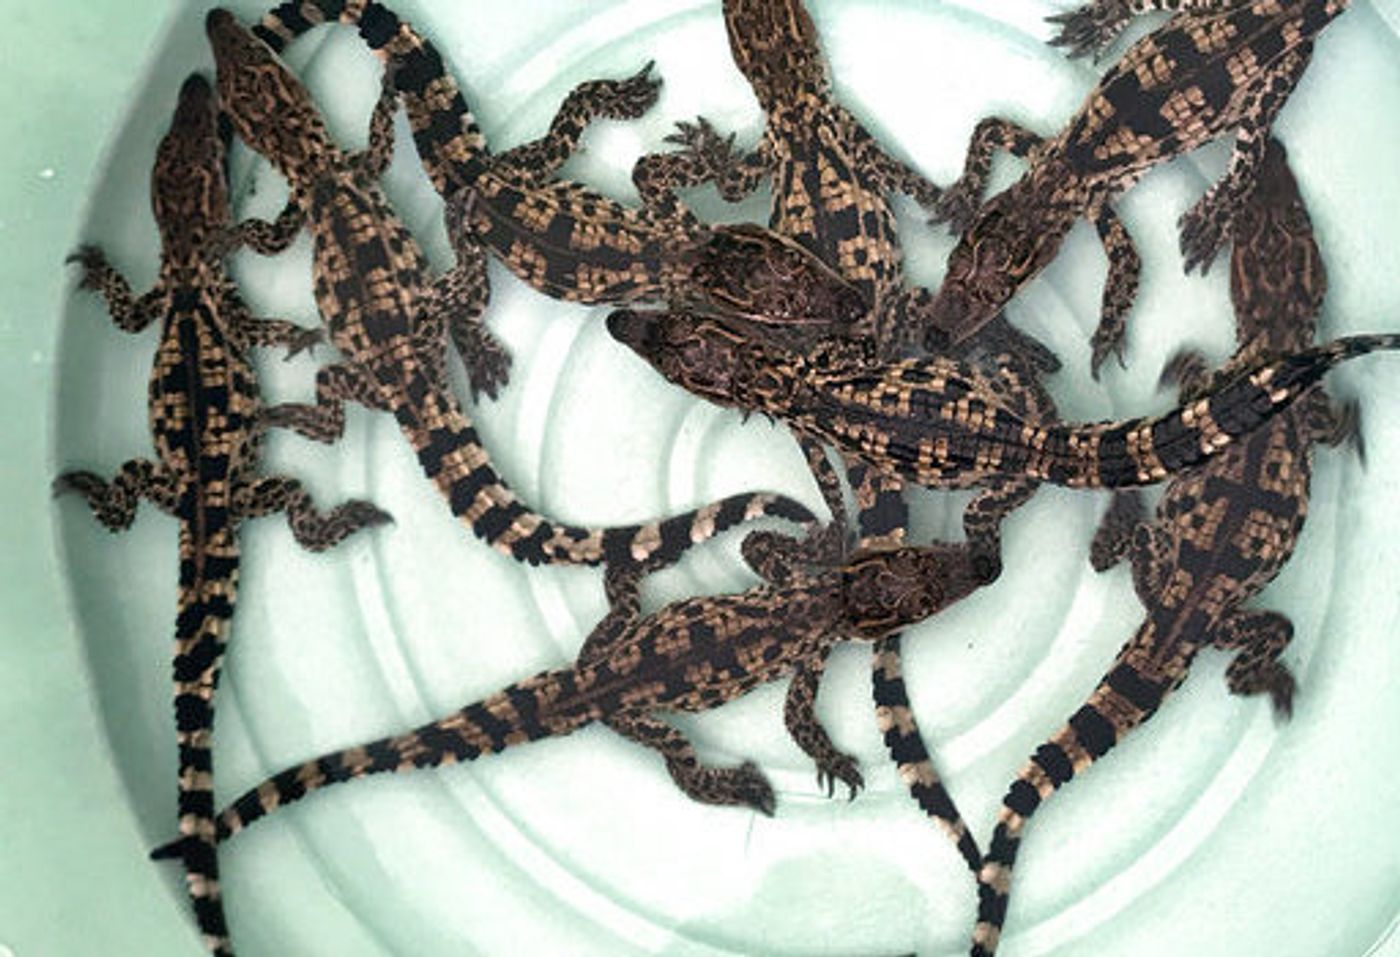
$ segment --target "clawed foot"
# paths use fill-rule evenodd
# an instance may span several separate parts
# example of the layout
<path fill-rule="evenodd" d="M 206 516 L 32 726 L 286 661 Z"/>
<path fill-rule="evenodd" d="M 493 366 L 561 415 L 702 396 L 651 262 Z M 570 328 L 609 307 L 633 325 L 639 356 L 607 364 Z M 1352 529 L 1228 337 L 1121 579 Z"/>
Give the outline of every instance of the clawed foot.
<path fill-rule="evenodd" d="M 336 517 L 356 529 L 375 527 L 395 523 L 392 514 L 380 508 L 370 501 L 355 499 L 346 502 L 336 510 Z"/>
<path fill-rule="evenodd" d="M 978 192 L 965 181 L 960 179 L 942 193 L 933 206 L 934 214 L 929 221 L 933 224 L 946 223 L 951 233 L 957 236 L 963 235 L 973 222 L 980 204 Z"/>
<path fill-rule="evenodd" d="M 1119 327 L 1108 329 L 1101 325 L 1091 337 L 1091 373 L 1094 380 L 1099 381 L 1102 364 L 1112 355 L 1116 358 L 1120 368 L 1126 368 L 1124 338 L 1123 328 Z"/>
<path fill-rule="evenodd" d="M 1198 267 L 1202 276 L 1206 275 L 1217 253 L 1224 243 L 1233 221 L 1233 209 L 1226 203 L 1215 200 L 1212 194 L 1208 193 L 1180 218 L 1180 249 L 1184 261 L 1183 270 L 1188 274 Z"/>
<path fill-rule="evenodd" d="M 1210 375 L 1206 359 L 1198 350 L 1182 350 L 1171 357 L 1164 366 L 1159 377 L 1159 389 L 1175 385 L 1184 388 L 1194 387 Z"/>
<path fill-rule="evenodd" d="M 1360 427 L 1360 407 L 1358 401 L 1351 399 L 1339 407 L 1332 430 L 1324 439 L 1328 444 L 1335 446 L 1350 442 L 1363 466 L 1366 461 L 1366 450 L 1363 433 Z"/>
<path fill-rule="evenodd" d="M 77 493 L 89 497 L 98 496 L 105 493 L 106 481 L 93 472 L 79 470 L 62 473 L 51 482 L 51 493 L 55 498 L 66 494 Z"/>
<path fill-rule="evenodd" d="M 651 76 L 656 61 L 648 61 L 637 73 L 621 81 L 599 81 L 600 115 L 619 120 L 635 119 L 646 113 L 656 103 L 663 80 Z"/>
<path fill-rule="evenodd" d="M 776 800 L 772 787 L 753 762 L 746 762 L 735 770 L 733 794 L 737 803 L 745 805 L 766 816 L 772 817 L 776 808 Z"/>
<path fill-rule="evenodd" d="M 481 335 L 475 337 L 466 349 L 459 343 L 459 351 L 466 367 L 472 399 L 475 403 L 483 393 L 494 401 L 508 382 L 512 359 L 510 353 L 497 339 L 484 329 L 480 329 Z"/>
<path fill-rule="evenodd" d="M 1268 685 L 1268 689 L 1276 718 L 1281 721 L 1290 720 L 1293 712 L 1293 700 L 1297 682 L 1287 667 L 1278 664 Z"/>
<path fill-rule="evenodd" d="M 1060 27 L 1060 32 L 1049 41 L 1050 45 L 1068 48 L 1067 57 L 1077 58 L 1092 54 L 1096 63 L 1101 53 L 1121 32 L 1130 20 L 1131 14 L 1123 0 L 1097 0 L 1070 11 L 1045 17 L 1046 21 Z"/>
<path fill-rule="evenodd" d="M 1136 528 L 1146 520 L 1146 513 L 1142 498 L 1136 491 L 1129 490 L 1115 494 L 1108 510 L 1103 517 L 1091 543 L 1089 556 L 1091 565 L 1096 572 L 1103 572 L 1114 566 L 1127 555 Z"/>
<path fill-rule="evenodd" d="M 846 785 L 849 791 L 848 800 L 852 800 L 864 785 L 863 777 L 858 769 L 858 762 L 854 757 L 838 753 L 824 766 L 819 767 L 817 777 L 819 786 L 824 787 L 828 798 L 834 797 L 837 780 Z"/>
<path fill-rule="evenodd" d="M 695 122 L 677 121 L 675 132 L 664 138 L 664 142 L 678 145 L 700 163 L 708 178 L 714 181 L 725 199 L 732 201 L 743 198 L 743 194 L 731 195 L 736 192 L 725 188 L 729 173 L 737 168 L 738 158 L 735 149 L 735 133 L 723 137 L 704 116 L 699 116 Z"/>
<path fill-rule="evenodd" d="M 83 275 L 78 287 L 87 290 L 97 290 L 101 288 L 101 274 L 108 264 L 104 254 L 99 247 L 89 244 L 84 244 L 66 258 L 65 263 L 79 263 L 83 268 Z"/>
<path fill-rule="evenodd" d="M 314 353 L 314 349 L 324 341 L 324 332 L 321 327 L 301 329 L 287 344 L 287 352 L 283 361 L 289 361 L 294 357 L 303 352 L 310 354 Z"/>
<path fill-rule="evenodd" d="M 996 581 L 1000 576 L 1003 570 L 1003 564 L 1000 554 L 999 544 L 994 551 L 983 548 L 973 548 L 971 552 L 971 568 L 973 577 L 978 584 L 986 585 Z"/>

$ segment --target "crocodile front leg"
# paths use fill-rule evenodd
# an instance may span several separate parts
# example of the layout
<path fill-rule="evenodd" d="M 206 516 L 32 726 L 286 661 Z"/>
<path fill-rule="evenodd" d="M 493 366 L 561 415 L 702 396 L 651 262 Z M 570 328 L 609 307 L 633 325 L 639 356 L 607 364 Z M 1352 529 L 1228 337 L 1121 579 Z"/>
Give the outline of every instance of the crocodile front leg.
<path fill-rule="evenodd" d="M 944 191 L 922 174 L 887 152 L 881 144 L 859 123 L 851 119 L 852 139 L 859 167 L 874 173 L 885 191 L 903 193 L 911 197 L 924 209 L 933 212 Z"/>
<path fill-rule="evenodd" d="M 1050 45 L 1068 48 L 1067 55 L 1071 58 L 1082 57 L 1092 53 L 1096 63 L 1102 52 L 1122 31 L 1133 17 L 1151 12 L 1173 12 L 1208 13 L 1226 9 L 1239 4 L 1243 0 L 1095 0 L 1078 8 L 1046 17 L 1046 22 L 1060 26 L 1060 32 L 1049 41 Z"/>
<path fill-rule="evenodd" d="M 741 156 L 734 150 L 734 134 L 722 137 L 704 117 L 698 117 L 695 123 L 679 122 L 677 132 L 667 137 L 665 141 L 683 146 L 679 151 L 642 155 L 634 166 L 632 177 L 644 204 L 665 220 L 673 218 L 679 202 L 676 191 L 714 182 L 722 198 L 730 202 L 738 202 L 753 192 L 772 169 L 772 157 L 765 139 L 755 151 Z"/>
<path fill-rule="evenodd" d="M 105 302 L 113 322 L 123 331 L 137 333 L 143 330 L 167 310 L 168 292 L 164 284 L 159 284 L 139 297 L 134 296 L 129 283 L 122 274 L 109 263 L 101 250 L 93 245 L 83 245 L 67 258 L 66 263 L 80 263 L 84 272 L 78 288 L 98 292 Z"/>
<path fill-rule="evenodd" d="M 1276 68 L 1260 80 L 1252 101 L 1245 109 L 1225 176 L 1209 188 L 1206 194 L 1180 218 L 1180 246 L 1186 274 L 1198 267 L 1202 275 L 1206 274 L 1218 251 L 1229 234 L 1235 217 L 1242 209 L 1252 193 L 1266 153 L 1271 125 L 1299 81 L 1311 57 L 1312 45 L 1309 41 L 1288 52 Z"/>
<path fill-rule="evenodd" d="M 1001 148 L 1022 159 L 1043 142 L 1043 137 L 1011 121 L 998 117 L 986 117 L 977 124 L 971 138 L 962 175 L 936 200 L 932 222 L 946 222 L 955 235 L 962 235 L 971 224 L 979 207 L 994 153 Z"/>

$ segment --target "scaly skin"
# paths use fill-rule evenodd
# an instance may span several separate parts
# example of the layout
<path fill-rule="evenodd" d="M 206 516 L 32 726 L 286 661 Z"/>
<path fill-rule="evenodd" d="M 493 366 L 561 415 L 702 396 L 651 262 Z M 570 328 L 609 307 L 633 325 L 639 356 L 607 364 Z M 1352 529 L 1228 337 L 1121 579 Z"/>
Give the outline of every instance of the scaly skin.
<path fill-rule="evenodd" d="M 839 281 L 821 261 L 770 231 L 747 226 L 706 227 L 671 196 L 645 209 L 626 206 L 555 174 L 577 147 L 581 134 L 595 118 L 635 119 L 654 103 L 660 83 L 649 76 L 650 65 L 628 79 L 588 81 L 575 88 L 562 104 L 545 136 L 500 154 L 492 154 L 463 95 L 435 46 L 389 9 L 372 0 L 285 2 L 268 13 L 253 31 L 277 51 L 318 23 L 335 21 L 354 26 L 380 61 L 406 110 L 423 166 L 445 201 L 448 231 L 460 264 L 481 279 L 477 297 L 486 300 L 483 255 L 493 253 L 524 282 L 552 297 L 583 304 L 661 302 L 736 312 L 765 321 L 824 323 L 833 311 L 845 323 L 865 315 L 869 305 L 857 290 Z"/>
<path fill-rule="evenodd" d="M 129 528 L 142 497 L 179 520 L 180 565 L 173 665 L 175 725 L 179 751 L 179 839 L 157 854 L 181 857 L 198 926 L 208 950 L 221 955 L 233 954 L 222 906 L 215 842 L 212 751 L 214 697 L 235 604 L 239 565 L 238 528 L 243 520 L 284 511 L 298 544 L 315 552 L 333 546 L 355 530 L 389 521 L 389 516 L 366 501 L 351 501 L 323 514 L 296 479 L 258 473 L 265 418 L 249 357 L 251 346 L 287 345 L 290 354 L 316 344 L 320 334 L 283 321 L 252 318 L 224 269 L 223 256 L 242 241 L 231 221 L 225 173 L 225 150 L 217 132 L 215 103 L 208 82 L 194 74 L 183 85 L 170 129 L 160 144 L 152 177 L 153 209 L 162 240 L 160 275 L 153 289 L 138 298 L 97 247 L 85 246 L 72 258 L 84 266 L 82 288 L 101 292 L 118 327 L 135 334 L 158 319 L 163 328 L 149 382 L 149 419 L 157 460 L 133 459 L 124 464 L 110 483 L 89 471 L 67 471 L 54 480 L 55 493 L 81 493 L 100 522 L 114 532 Z"/>
<path fill-rule="evenodd" d="M 1126 557 L 1132 562 L 1134 585 L 1148 615 L 1091 695 L 1061 730 L 1039 747 L 1008 790 L 978 881 L 979 909 L 971 953 L 977 957 L 993 955 L 1002 932 L 1017 853 L 1027 820 L 1061 785 L 1081 773 L 1156 712 L 1166 696 L 1183 682 L 1197 652 L 1208 645 L 1237 652 L 1226 676 L 1234 694 L 1268 693 L 1280 718 L 1290 715 L 1295 680 L 1278 658 L 1292 636 L 1292 623 L 1279 613 L 1244 607 L 1271 581 L 1293 553 L 1307 513 L 1313 442 L 1337 443 L 1353 433 L 1355 415 L 1336 412 L 1319 389 L 1196 471 L 1168 484 L 1152 521 L 1145 520 L 1137 495 L 1123 492 L 1115 501 L 1094 543 L 1094 565 L 1101 570 Z M 1226 370 L 1251 365 L 1262 355 L 1304 348 L 1310 341 L 1326 287 L 1326 276 L 1309 220 L 1279 143 L 1270 141 L 1255 194 L 1237 219 L 1232 264 L 1232 287 L 1240 349 Z M 1182 391 L 1199 393 L 1210 385 L 1199 356 L 1174 361 L 1168 372 L 1191 371 Z"/>
<path fill-rule="evenodd" d="M 873 308 L 855 324 L 770 322 L 753 330 L 757 339 L 809 355 L 829 347 L 832 336 L 851 341 L 876 362 L 929 351 L 946 352 L 951 344 L 931 322 L 932 296 L 926 288 L 906 286 L 891 196 L 901 191 L 932 208 L 941 193 L 935 185 L 884 150 L 864 126 L 835 99 L 816 27 L 801 0 L 724 0 L 724 15 L 733 61 L 749 83 L 767 118 L 762 140 L 751 153 L 736 155 L 733 135 L 723 137 L 703 118 L 683 124 L 669 140 L 685 147 L 682 151 L 641 157 L 632 174 L 639 191 L 655 205 L 673 191 L 712 181 L 726 200 L 740 201 L 769 177 L 774 185 L 768 225 L 816 254 L 861 292 Z M 924 747 L 902 683 L 898 634 L 881 641 L 873 658 L 872 689 L 888 747 L 918 804 L 946 829 L 974 873 L 981 857 Z M 1024 381 L 1024 415 L 1053 418 L 1055 406 L 1035 381 L 1039 371 L 1053 371 L 1059 364 L 1041 345 L 1002 321 L 962 347 L 981 347 L 996 366 L 1010 369 L 1003 379 L 1009 389 Z M 904 543 L 909 518 L 900 480 L 853 461 L 848 472 L 860 506 L 858 517 L 864 547 Z M 1033 494 L 1033 482 L 1001 483 L 975 498 L 963 516 L 966 538 L 988 568 L 1000 568 L 1000 526 L 1005 516 Z"/>
<path fill-rule="evenodd" d="M 801 436 L 831 444 L 844 456 L 861 459 L 873 468 L 930 488 L 962 488 L 1013 475 L 1075 488 L 1120 488 L 1152 484 L 1200 465 L 1259 428 L 1312 389 L 1336 364 L 1373 351 L 1400 348 L 1400 334 L 1355 335 L 1241 368 L 1209 392 L 1163 415 L 1095 424 L 1040 423 L 1016 413 L 997 378 L 949 358 L 917 359 L 886 365 L 817 366 L 802 356 L 758 344 L 713 319 L 677 313 L 641 313 L 620 309 L 607 319 L 611 335 L 633 348 L 667 379 L 710 401 L 781 420 Z"/>
<path fill-rule="evenodd" d="M 433 283 L 419 247 L 387 203 L 374 177 L 390 155 L 392 96 L 383 96 L 375 112 L 367 154 L 349 157 L 334 144 L 305 88 L 262 41 L 241 26 L 226 10 L 211 11 L 206 25 L 214 51 L 221 99 L 237 133 L 282 172 L 291 186 L 290 213 L 279 219 L 272 248 L 291 238 L 304 218 L 313 236 L 313 287 L 321 317 L 344 360 L 317 375 L 317 404 L 286 407 L 278 419 L 326 441 L 340 436 L 346 399 L 393 413 L 428 477 L 436 484 L 456 516 L 501 553 L 531 564 L 584 564 L 672 559 L 686 548 L 744 520 L 770 514 L 808 522 L 814 516 L 797 502 L 778 496 L 740 494 L 667 520 L 614 528 L 582 528 L 557 523 L 526 507 L 497 473 L 472 424 L 447 387 L 445 372 L 445 317 L 458 313 L 478 317 L 485 301 L 474 297 L 481 284 L 461 281 L 460 267 Z M 490 354 L 489 335 L 476 320 L 481 355 Z"/>
<path fill-rule="evenodd" d="M 1308 64 L 1316 35 L 1348 6 L 1348 0 L 1168 0 L 1100 1 L 1064 18 L 1066 44 L 1088 50 L 1114 36 L 1134 9 L 1187 7 L 1159 29 L 1135 43 L 1106 74 L 1062 132 L 1049 140 L 1001 118 L 985 119 L 974 132 L 963 176 L 939 199 L 940 214 L 960 235 L 934 306 L 936 324 L 957 340 L 969 336 L 997 315 L 1014 293 L 1049 264 L 1069 230 L 1082 215 L 1095 223 L 1110 262 L 1100 321 L 1092 341 L 1094 375 L 1109 355 L 1122 356 L 1125 319 L 1137 289 L 1140 258 L 1109 202 L 1155 166 L 1235 130 L 1236 140 L 1228 171 L 1182 219 L 1181 243 L 1186 269 L 1207 269 L 1254 185 L 1270 126 Z M 978 207 L 982 188 L 997 147 L 1027 158 L 1029 168 L 1017 182 Z"/>
<path fill-rule="evenodd" d="M 701 765 L 685 736 L 658 717 L 670 713 L 708 711 L 766 682 L 793 675 L 784 710 L 786 726 L 798 745 L 815 760 L 820 781 L 831 791 L 839 780 L 854 794 L 863 784 L 855 759 L 837 750 L 812 710 L 822 670 L 835 640 L 872 640 L 935 613 L 978 587 L 966 549 L 958 545 L 860 552 L 841 564 L 838 555 L 823 554 L 838 538 L 825 537 L 815 546 L 769 532 L 754 532 L 744 541 L 744 557 L 767 582 L 741 593 L 684 599 L 643 617 L 638 612 L 636 573 L 609 575 L 610 612 L 587 639 L 573 667 L 544 672 L 409 733 L 322 756 L 279 773 L 234 801 L 219 817 L 220 838 L 231 836 L 262 816 L 327 785 L 375 773 L 473 760 L 521 743 L 564 735 L 600 721 L 624 736 L 661 753 L 676 784 L 692 799 L 705 803 L 743 806 L 771 815 L 776 805 L 772 788 L 753 764 L 724 769 Z"/>

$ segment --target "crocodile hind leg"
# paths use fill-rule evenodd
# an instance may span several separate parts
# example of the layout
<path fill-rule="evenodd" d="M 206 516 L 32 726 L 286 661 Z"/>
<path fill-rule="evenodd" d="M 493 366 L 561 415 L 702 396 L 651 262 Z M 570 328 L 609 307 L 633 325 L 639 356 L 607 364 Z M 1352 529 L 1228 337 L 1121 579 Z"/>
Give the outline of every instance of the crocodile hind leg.
<path fill-rule="evenodd" d="M 785 700 L 784 713 L 785 726 L 793 740 L 817 765 L 819 786 L 824 786 L 828 797 L 833 795 L 837 780 L 848 786 L 850 798 L 854 798 L 864 784 L 856 758 L 838 750 L 815 714 L 815 703 L 820 681 L 830 649 L 829 645 L 816 654 L 799 664 L 790 684 Z"/>
<path fill-rule="evenodd" d="M 1180 246 L 1186 274 L 1198 267 L 1205 274 L 1230 232 L 1234 218 L 1250 198 L 1266 153 L 1271 124 L 1299 81 L 1311 57 L 1313 44 L 1306 42 L 1286 53 L 1277 67 L 1258 80 L 1254 96 L 1245 108 L 1224 178 L 1212 185 L 1201 199 L 1180 218 Z"/>
<path fill-rule="evenodd" d="M 162 464 L 144 459 L 133 459 L 123 463 L 109 483 L 92 471 L 71 471 L 60 474 L 52 484 L 53 494 L 76 493 L 84 497 L 97 520 L 112 532 L 124 530 L 132 524 L 140 498 L 146 499 L 168 514 L 174 514 L 179 504 L 181 486 L 178 477 Z"/>
<path fill-rule="evenodd" d="M 518 182 L 534 186 L 543 185 L 576 152 L 584 130 L 597 119 L 632 120 L 641 117 L 656 103 L 662 81 L 653 76 L 654 61 L 650 61 L 634 75 L 621 80 L 595 80 L 583 82 L 570 91 L 554 116 L 547 134 L 499 154 L 491 160 L 492 168 L 499 173 Z"/>
<path fill-rule="evenodd" d="M 1101 301 L 1100 320 L 1091 340 L 1091 373 L 1097 381 L 1103 363 L 1111 354 L 1117 357 L 1120 366 L 1124 366 L 1124 339 L 1127 314 L 1131 308 L 1138 288 L 1141 269 L 1141 259 L 1127 230 L 1112 208 L 1105 203 L 1092 218 L 1108 259 L 1108 272 Z"/>
<path fill-rule="evenodd" d="M 1219 649 L 1239 649 L 1226 672 L 1227 683 L 1232 695 L 1252 695 L 1266 692 L 1270 695 L 1276 715 L 1284 720 L 1290 717 L 1296 682 L 1290 671 L 1278 658 L 1293 638 L 1293 626 L 1290 620 L 1278 612 L 1237 609 L 1218 623 L 1211 636 L 1211 643 Z"/>
<path fill-rule="evenodd" d="M 974 129 L 966 156 L 964 169 L 958 180 L 942 193 L 934 205 L 933 222 L 946 222 L 955 235 L 962 235 L 970 225 L 981 203 L 982 194 L 995 151 L 1003 149 L 1022 159 L 1043 142 L 1043 137 L 1011 121 L 998 117 L 987 117 L 980 121 Z"/>
<path fill-rule="evenodd" d="M 255 518 L 285 512 L 289 526 L 298 544 L 309 551 L 318 552 L 331 548 L 356 531 L 392 522 L 392 516 L 366 500 L 350 500 L 326 512 L 320 511 L 313 502 L 310 495 L 296 478 L 273 476 L 258 479 L 235 488 L 233 503 L 235 513 L 240 519 Z"/>
<path fill-rule="evenodd" d="M 694 800 L 705 804 L 746 806 L 771 817 L 776 806 L 775 796 L 769 783 L 753 764 L 747 762 L 737 768 L 716 768 L 701 764 L 691 743 L 675 728 L 654 717 L 639 715 L 614 716 L 602 718 L 604 723 L 623 736 L 658 752 L 664 757 L 668 771 L 679 788 Z"/>
<path fill-rule="evenodd" d="M 416 322 L 432 330 L 431 338 L 439 339 L 444 328 L 465 367 L 473 401 L 483 393 L 494 400 L 509 380 L 511 357 L 507 349 L 485 324 L 483 319 L 490 297 L 486 252 L 473 238 L 458 245 L 456 265 L 436 280 Z"/>

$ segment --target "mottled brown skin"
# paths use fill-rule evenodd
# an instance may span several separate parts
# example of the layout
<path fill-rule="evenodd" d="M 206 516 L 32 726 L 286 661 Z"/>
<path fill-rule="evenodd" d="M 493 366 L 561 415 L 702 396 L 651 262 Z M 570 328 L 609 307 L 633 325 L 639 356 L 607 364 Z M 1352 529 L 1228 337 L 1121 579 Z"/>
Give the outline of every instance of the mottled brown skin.
<path fill-rule="evenodd" d="M 1065 25 L 1060 40 L 1080 52 L 1099 48 L 1116 36 L 1130 13 L 1150 9 L 1183 9 L 1164 26 L 1135 43 L 1106 74 L 1062 132 L 1049 140 L 1001 118 L 983 119 L 974 132 L 963 175 L 939 200 L 939 213 L 960 235 L 934 306 L 936 324 L 956 339 L 965 338 L 996 316 L 1011 297 L 1052 261 L 1065 235 L 1082 215 L 1095 224 L 1110 262 L 1099 324 L 1092 341 L 1094 374 L 1111 353 L 1122 357 L 1125 318 L 1136 292 L 1141 259 L 1109 202 L 1153 167 L 1234 130 L 1236 138 L 1227 173 L 1181 219 L 1181 243 L 1186 269 L 1206 270 L 1255 184 L 1269 128 L 1308 64 L 1315 35 L 1347 7 L 1346 0 L 1099 0 L 1059 19 Z M 978 208 L 981 193 L 994 150 L 1002 147 L 1027 160 L 1028 168 L 1019 181 Z"/>
<path fill-rule="evenodd" d="M 742 593 L 684 599 L 646 616 L 639 615 L 636 571 L 608 574 L 609 613 L 588 636 L 573 667 L 544 672 L 409 733 L 323 756 L 283 771 L 243 795 L 220 815 L 219 836 L 230 836 L 271 811 L 326 785 L 372 774 L 472 760 L 524 742 L 565 735 L 596 721 L 663 755 L 669 773 L 684 793 L 702 803 L 743 806 L 771 815 L 776 807 L 772 787 L 752 763 L 726 769 L 702 765 L 687 738 L 660 717 L 670 713 L 708 711 L 767 682 L 792 675 L 783 717 L 793 740 L 816 762 L 819 780 L 830 794 L 839 780 L 853 796 L 863 783 L 855 758 L 837 750 L 813 712 L 818 685 L 830 649 L 837 640 L 872 640 L 923 619 L 972 591 L 979 584 L 966 549 L 959 545 L 860 552 L 841 563 L 835 535 L 806 543 L 770 532 L 752 532 L 745 540 L 742 553 L 766 582 Z"/>
<path fill-rule="evenodd" d="M 342 433 L 346 400 L 392 413 L 416 452 L 426 475 L 436 484 L 456 516 L 501 553 L 531 564 L 633 563 L 678 553 L 740 522 L 767 514 L 808 522 L 814 517 L 803 505 L 781 496 L 736 495 L 678 516 L 640 525 L 606 528 L 582 528 L 554 522 L 524 505 L 498 474 L 475 429 L 449 389 L 445 372 L 448 316 L 469 315 L 479 349 L 475 383 L 484 386 L 497 369 L 495 347 L 480 321 L 482 283 L 462 277 L 463 264 L 434 282 L 417 243 L 390 208 L 376 180 L 392 149 L 392 95 L 381 97 L 371 122 L 370 148 L 363 154 L 347 156 L 332 140 L 305 88 L 263 42 L 240 25 L 227 11 L 215 9 L 207 19 L 222 101 L 237 133 L 286 177 L 291 187 L 290 213 L 279 220 L 272 249 L 289 240 L 304 220 L 313 239 L 313 289 L 321 316 L 344 360 L 318 373 L 316 405 L 284 406 L 276 421 L 294 424 L 310 436 L 330 441 Z"/>
<path fill-rule="evenodd" d="M 620 309 L 608 317 L 609 333 L 631 347 L 667 379 L 714 403 L 780 419 L 799 435 L 832 445 L 841 455 L 860 459 L 875 469 L 930 488 L 962 488 L 1013 475 L 1075 488 L 1119 488 L 1152 484 L 1202 464 L 1255 431 L 1312 389 L 1329 369 L 1346 360 L 1375 350 L 1400 348 L 1400 333 L 1352 336 L 1236 369 L 1212 390 L 1163 415 L 1122 421 L 1084 424 L 1036 422 L 1018 414 L 995 376 L 949 358 L 915 359 L 887 365 L 816 366 L 805 357 L 754 342 L 714 319 L 678 313 L 644 313 Z"/>
<path fill-rule="evenodd" d="M 232 955 L 221 899 L 214 824 L 212 738 L 215 693 L 235 603 L 239 563 L 238 528 L 243 520 L 285 511 L 296 542 L 313 552 L 329 548 L 356 530 L 389 521 L 389 516 L 366 501 L 351 501 L 323 514 L 295 478 L 260 475 L 259 462 L 267 409 L 261 405 L 249 356 L 251 346 L 287 346 L 291 355 L 316 343 L 320 333 L 282 321 L 253 318 L 224 269 L 223 257 L 243 241 L 241 232 L 232 225 L 225 174 L 225 149 L 217 131 L 215 102 L 207 81 L 194 74 L 183 85 L 170 129 L 160 144 L 152 176 L 152 204 L 162 243 L 160 274 L 152 289 L 138 298 L 97 247 L 85 246 L 71 258 L 83 266 L 82 288 L 101 293 L 118 328 L 136 334 L 158 319 L 163 327 L 149 382 L 149 421 L 157 458 L 125 462 L 110 482 L 89 471 L 67 471 L 54 480 L 55 493 L 81 493 L 100 522 L 114 533 L 128 528 L 143 497 L 179 521 L 180 564 L 173 669 L 176 734 L 179 748 L 179 829 L 182 836 L 161 855 L 181 857 L 194 912 L 206 947 L 215 954 Z"/>
<path fill-rule="evenodd" d="M 1183 682 L 1199 649 L 1212 646 L 1236 653 L 1226 673 L 1230 692 L 1244 695 L 1268 693 L 1280 718 L 1290 715 L 1295 680 L 1278 658 L 1292 637 L 1292 623 L 1280 613 L 1244 607 L 1273 579 L 1292 554 L 1307 513 L 1312 447 L 1317 440 L 1334 444 L 1353 434 L 1356 410 L 1334 411 L 1322 389 L 1317 389 L 1198 470 L 1169 483 L 1150 522 L 1136 494 L 1119 495 L 1094 542 L 1094 565 L 1101 570 L 1127 557 L 1132 564 L 1134 585 L 1148 614 L 1093 693 L 1063 728 L 1039 748 L 1008 790 L 979 879 L 979 912 L 972 954 L 987 957 L 995 951 L 1005 916 L 1014 863 L 1027 819 L 1063 784 L 1081 773 L 1156 712 L 1164 699 Z M 1239 352 L 1219 377 L 1269 354 L 1302 349 L 1311 341 L 1327 280 L 1307 213 L 1287 165 L 1283 146 L 1270 140 L 1255 193 L 1236 220 L 1231 270 Z M 1211 384 L 1198 355 L 1170 366 L 1186 393 L 1199 394 Z"/>
<path fill-rule="evenodd" d="M 770 231 L 746 226 L 705 226 L 671 196 L 643 208 L 628 207 L 556 174 L 590 122 L 597 118 L 630 119 L 641 115 L 654 103 L 660 83 L 650 77 L 650 65 L 625 81 L 593 80 L 577 86 L 562 104 L 545 136 L 500 154 L 492 154 L 459 87 L 434 45 L 382 4 L 360 0 L 311 0 L 283 3 L 267 15 L 254 31 L 276 51 L 316 24 L 333 20 L 353 26 L 385 66 L 386 76 L 406 110 L 423 166 L 445 201 L 448 232 L 462 269 L 469 265 L 480 286 L 473 293 L 485 305 L 484 257 L 492 252 L 522 280 L 551 297 L 583 304 L 665 302 L 701 309 L 728 309 L 737 294 L 739 315 L 768 322 L 821 323 L 854 321 L 869 310 L 867 301 L 816 258 Z M 737 276 L 752 280 L 736 292 Z"/>
<path fill-rule="evenodd" d="M 645 199 L 712 181 L 726 200 L 740 201 L 770 176 L 774 182 L 769 227 L 802 245 L 859 288 L 870 308 L 842 333 L 873 340 L 877 357 L 890 360 L 924 348 L 931 300 L 928 291 L 905 286 L 891 194 L 904 191 L 930 209 L 940 194 L 937 186 L 886 152 L 851 113 L 835 100 L 816 29 L 801 0 L 725 0 L 724 16 L 734 62 L 749 82 L 768 119 L 762 139 L 752 153 L 735 154 L 732 136 L 722 138 L 705 119 L 683 124 L 669 140 L 687 147 L 681 152 L 645 155 L 634 169 L 634 180 Z M 809 347 L 813 339 L 790 336 L 783 344 L 796 349 Z"/>

